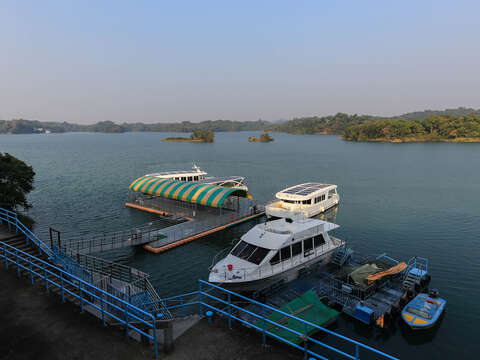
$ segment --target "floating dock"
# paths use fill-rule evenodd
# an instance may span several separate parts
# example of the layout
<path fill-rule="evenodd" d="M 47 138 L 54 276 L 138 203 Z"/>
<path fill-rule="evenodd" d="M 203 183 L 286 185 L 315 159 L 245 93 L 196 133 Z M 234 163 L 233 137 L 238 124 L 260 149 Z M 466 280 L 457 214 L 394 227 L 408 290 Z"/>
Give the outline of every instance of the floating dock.
<path fill-rule="evenodd" d="M 397 266 L 399 262 L 384 254 L 372 259 L 353 258 L 353 251 L 349 249 L 341 249 L 334 256 L 332 264 L 314 266 L 305 269 L 299 278 L 289 283 L 278 282 L 258 290 L 251 294 L 252 297 L 272 307 L 283 308 L 308 292 L 316 294 L 317 299 L 345 314 L 368 325 L 376 325 L 382 328 L 388 326 L 393 317 L 399 314 L 402 307 L 419 292 L 424 290 L 429 283 L 428 268 L 428 263 L 426 259 L 417 257 L 411 258 L 403 271 L 392 275 L 387 275 L 368 285 L 358 283 L 350 277 L 351 273 L 369 264 L 378 264 L 386 269 Z M 259 307 L 252 303 L 246 309 L 252 312 L 259 312 Z M 246 312 L 245 319 L 251 320 Z M 420 272 L 422 276 L 412 275 Z"/>
<path fill-rule="evenodd" d="M 168 217 L 182 218 L 184 222 L 160 230 L 154 233 L 162 236 L 158 239 L 143 245 L 144 249 L 154 253 L 160 253 L 203 237 L 264 215 L 264 208 L 259 206 L 252 200 L 252 196 L 243 188 L 228 187 L 213 185 L 209 179 L 193 182 L 164 179 L 148 175 L 135 180 L 130 186 L 131 191 L 128 202 L 124 205 L 127 207 Z"/>

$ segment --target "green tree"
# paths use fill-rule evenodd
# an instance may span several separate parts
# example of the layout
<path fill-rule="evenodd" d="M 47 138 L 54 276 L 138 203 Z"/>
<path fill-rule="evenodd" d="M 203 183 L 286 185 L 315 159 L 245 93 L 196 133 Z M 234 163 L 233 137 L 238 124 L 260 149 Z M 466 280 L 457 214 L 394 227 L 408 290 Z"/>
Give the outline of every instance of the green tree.
<path fill-rule="evenodd" d="M 31 207 L 27 200 L 26 196 L 33 188 L 34 172 L 31 166 L 29 166 L 24 162 L 7 153 L 0 153 L 0 207 L 10 210 L 15 210 L 19 206 L 26 210 Z"/>

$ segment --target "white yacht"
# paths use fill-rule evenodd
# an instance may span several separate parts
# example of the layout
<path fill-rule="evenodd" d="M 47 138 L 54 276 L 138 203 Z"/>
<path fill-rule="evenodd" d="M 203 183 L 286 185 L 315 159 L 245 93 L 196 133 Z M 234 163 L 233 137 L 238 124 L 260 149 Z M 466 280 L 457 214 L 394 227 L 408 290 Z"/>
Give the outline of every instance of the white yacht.
<path fill-rule="evenodd" d="M 267 217 L 286 218 L 309 218 L 327 210 L 339 203 L 339 196 L 337 192 L 337 186 L 332 184 L 312 183 L 306 183 L 290 187 L 276 193 L 276 201 L 269 203 L 266 207 L 266 213 Z"/>
<path fill-rule="evenodd" d="M 245 178 L 240 176 L 211 177 L 207 177 L 207 172 L 203 171 L 194 163 L 191 170 L 181 171 L 170 171 L 154 173 L 145 175 L 145 176 L 149 176 L 180 181 L 191 181 L 206 184 L 227 187 L 231 187 L 238 188 L 243 190 L 248 191 L 248 188 L 245 182 Z"/>
<path fill-rule="evenodd" d="M 318 263 L 329 263 L 333 253 L 337 248 L 345 246 L 345 242 L 329 235 L 328 232 L 339 227 L 338 225 L 317 219 L 306 219 L 295 221 L 288 219 L 279 219 L 257 225 L 241 237 L 241 239 L 226 257 L 222 259 L 212 266 L 209 277 L 210 282 L 239 291 L 248 291 L 257 289 L 280 280 L 291 281 L 297 278 L 300 270 L 305 267 Z"/>

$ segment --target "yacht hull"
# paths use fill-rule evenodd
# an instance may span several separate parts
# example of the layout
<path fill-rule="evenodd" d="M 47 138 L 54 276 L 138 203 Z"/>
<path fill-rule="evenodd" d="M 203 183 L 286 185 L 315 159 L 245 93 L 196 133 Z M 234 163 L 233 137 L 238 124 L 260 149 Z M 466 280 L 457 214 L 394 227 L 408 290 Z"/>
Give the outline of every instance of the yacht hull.
<path fill-rule="evenodd" d="M 233 280 L 221 281 L 216 281 L 208 280 L 214 284 L 229 290 L 240 292 L 246 292 L 253 291 L 264 288 L 279 281 L 290 282 L 298 278 L 301 269 L 315 264 L 318 265 L 325 265 L 330 262 L 334 251 L 341 246 L 338 246 L 323 254 L 309 261 L 297 265 L 285 271 L 258 279 L 246 281 L 237 281 Z"/>

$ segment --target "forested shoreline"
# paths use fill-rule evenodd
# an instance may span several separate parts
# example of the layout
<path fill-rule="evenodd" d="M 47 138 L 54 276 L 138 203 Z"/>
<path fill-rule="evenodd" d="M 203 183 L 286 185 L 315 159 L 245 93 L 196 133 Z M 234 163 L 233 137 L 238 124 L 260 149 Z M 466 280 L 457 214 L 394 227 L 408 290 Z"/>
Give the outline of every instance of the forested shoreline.
<path fill-rule="evenodd" d="M 111 121 L 105 121 L 89 125 L 74 124 L 66 122 L 61 123 L 19 119 L 11 120 L 0 120 L 0 134 L 62 133 L 67 132 L 91 132 L 112 133 L 135 132 L 182 132 L 209 131 L 213 132 L 262 131 L 277 132 L 295 134 L 332 134 L 341 135 L 345 140 L 362 141 L 477 141 L 478 136 L 478 119 L 480 111 L 470 108 L 460 107 L 455 109 L 437 110 L 428 110 L 387 117 L 339 113 L 334 115 L 319 117 L 303 117 L 281 122 L 254 121 L 210 120 L 196 123 L 187 121 L 176 123 L 129 123 L 117 124 Z"/>
<path fill-rule="evenodd" d="M 425 119 L 419 120 L 386 120 L 366 123 L 358 125 L 347 127 L 344 131 L 342 138 L 346 140 L 359 141 L 409 142 L 441 141 L 456 142 L 480 142 L 480 115 L 471 114 L 464 116 L 455 116 L 451 115 L 441 116 L 430 116 Z"/>

